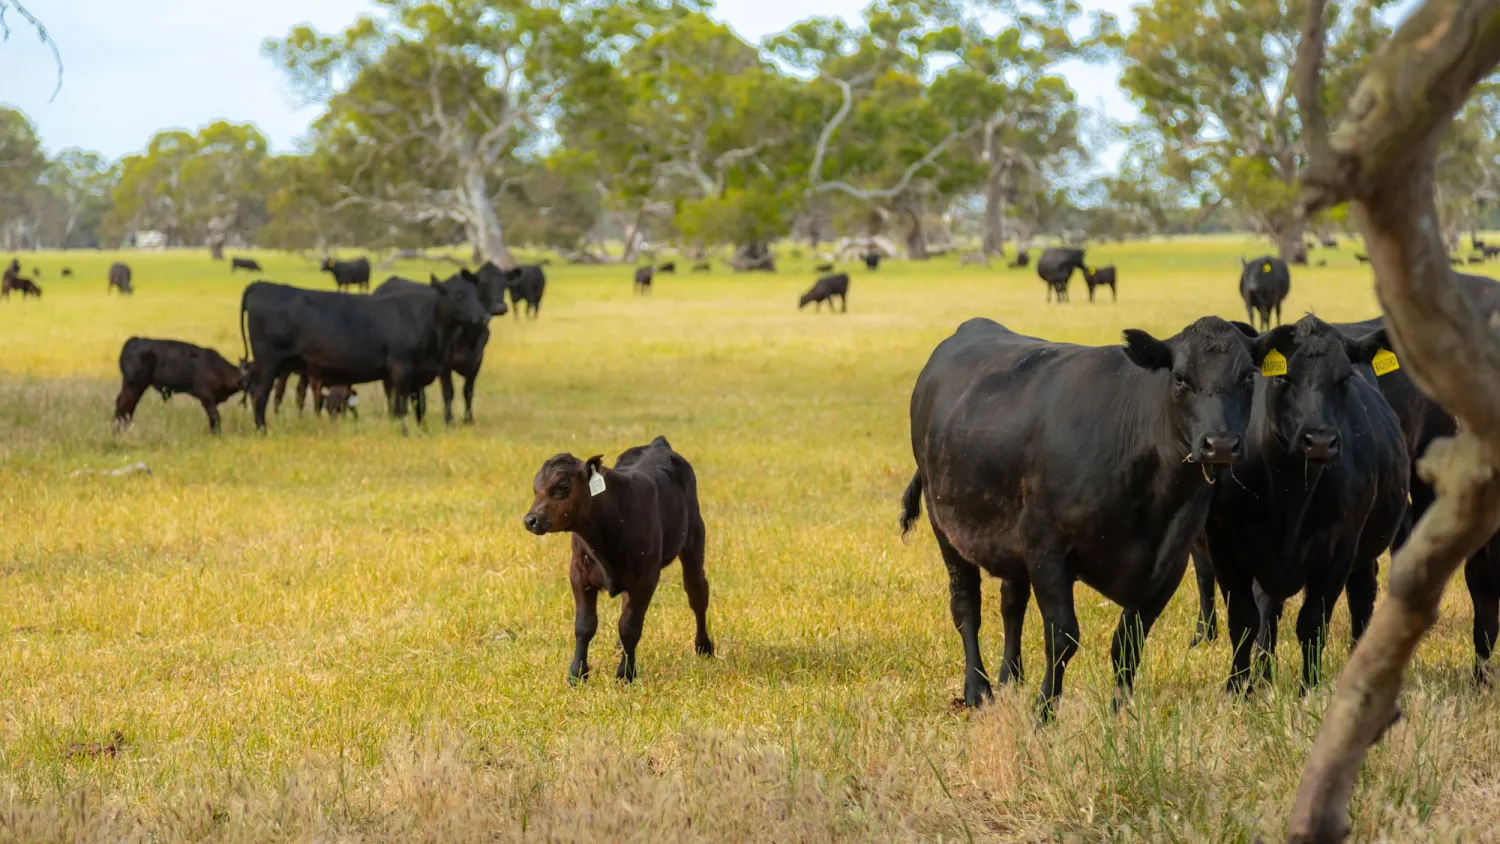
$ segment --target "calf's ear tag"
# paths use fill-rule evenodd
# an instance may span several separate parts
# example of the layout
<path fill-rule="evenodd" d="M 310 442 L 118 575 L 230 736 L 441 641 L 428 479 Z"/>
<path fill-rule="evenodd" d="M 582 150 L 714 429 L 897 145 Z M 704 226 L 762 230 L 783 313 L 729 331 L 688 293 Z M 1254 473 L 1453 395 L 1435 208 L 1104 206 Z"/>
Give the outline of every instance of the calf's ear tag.
<path fill-rule="evenodd" d="M 606 489 L 606 484 L 602 473 L 592 471 L 589 480 L 589 488 L 591 496 L 597 496 L 603 493 Z"/>
<path fill-rule="evenodd" d="M 1273 348 L 1264 357 L 1261 364 L 1261 375 L 1268 377 L 1281 376 L 1287 374 L 1288 370 L 1287 360 L 1283 354 Z"/>
<path fill-rule="evenodd" d="M 1273 269 L 1271 263 L 1267 262 L 1263 264 L 1262 269 L 1263 272 L 1269 272 Z"/>
<path fill-rule="evenodd" d="M 1386 374 L 1400 368 L 1398 360 L 1396 356 L 1392 351 L 1382 348 L 1373 357 L 1371 361 L 1372 368 L 1377 376 Z"/>

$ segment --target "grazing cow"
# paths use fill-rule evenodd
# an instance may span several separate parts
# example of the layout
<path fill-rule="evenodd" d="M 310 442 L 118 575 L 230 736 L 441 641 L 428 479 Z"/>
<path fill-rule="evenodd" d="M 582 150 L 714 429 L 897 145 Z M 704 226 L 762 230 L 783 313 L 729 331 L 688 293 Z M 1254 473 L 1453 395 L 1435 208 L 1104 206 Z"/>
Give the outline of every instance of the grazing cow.
<path fill-rule="evenodd" d="M 33 267 L 33 278 L 38 279 L 42 277 L 42 270 L 38 267 Z"/>
<path fill-rule="evenodd" d="M 815 303 L 815 310 L 820 310 L 823 302 L 827 301 L 830 306 L 830 312 L 833 312 L 833 299 L 837 298 L 841 305 L 841 312 L 847 312 L 847 293 L 849 285 L 849 277 L 846 272 L 820 278 L 810 290 L 799 298 L 799 310 L 809 303 Z"/>
<path fill-rule="evenodd" d="M 337 261 L 331 258 L 325 258 L 320 267 L 320 271 L 331 273 L 335 281 L 337 291 L 342 291 L 348 287 L 358 287 L 368 292 L 370 283 L 370 265 L 368 260 L 364 257 L 351 261 Z"/>
<path fill-rule="evenodd" d="M 1354 253 L 1355 260 L 1360 263 L 1370 263 L 1370 258 L 1366 255 L 1362 253 Z"/>
<path fill-rule="evenodd" d="M 1254 325 L 1258 313 L 1261 331 L 1271 328 L 1271 315 L 1274 310 L 1276 325 L 1282 323 L 1281 306 L 1290 290 L 1290 273 L 1286 263 L 1278 258 L 1263 256 L 1247 262 L 1242 258 L 1242 273 L 1239 285 L 1240 294 L 1247 310 L 1248 320 Z"/>
<path fill-rule="evenodd" d="M 358 419 L 358 390 L 351 386 L 332 386 L 323 391 L 322 403 L 331 419 L 347 412 L 355 418 Z"/>
<path fill-rule="evenodd" d="M 12 290 L 20 291 L 23 299 L 30 295 L 40 299 L 42 294 L 41 288 L 28 278 L 15 277 L 7 273 L 0 283 L 0 298 L 8 298 Z"/>
<path fill-rule="evenodd" d="M 675 262 L 668 262 L 658 266 L 655 271 L 662 273 L 668 273 L 675 274 L 677 270 Z"/>
<path fill-rule="evenodd" d="M 1300 592 L 1305 593 L 1296 628 L 1303 655 L 1302 687 L 1305 691 L 1318 683 L 1322 646 L 1337 597 L 1348 588 L 1353 638 L 1361 636 L 1372 614 L 1376 591 L 1376 560 L 1389 548 L 1406 513 L 1410 467 L 1400 422 L 1372 376 L 1361 370 L 1363 364 L 1379 363 L 1387 342 L 1383 329 L 1355 340 L 1311 315 L 1292 325 L 1279 326 L 1254 340 L 1264 364 L 1257 382 L 1244 462 L 1234 471 L 1234 482 L 1217 485 L 1204 533 L 1209 557 L 1227 604 L 1228 630 L 1233 649 L 1229 689 L 1237 692 L 1259 681 L 1267 665 L 1260 655 L 1252 672 L 1252 654 L 1274 655 L 1278 623 L 1285 600 Z"/>
<path fill-rule="evenodd" d="M 1083 267 L 1083 275 L 1088 288 L 1089 302 L 1094 302 L 1096 288 L 1100 286 L 1107 286 L 1111 289 L 1112 301 L 1117 301 L 1116 270 L 1114 265 L 1099 268 Z"/>
<path fill-rule="evenodd" d="M 1483 250 L 1486 246 L 1486 242 L 1471 233 L 1471 246 L 1473 250 Z"/>
<path fill-rule="evenodd" d="M 1484 258 L 1489 259 L 1500 257 L 1500 245 L 1485 245 L 1482 250 Z"/>
<path fill-rule="evenodd" d="M 647 294 L 650 292 L 654 277 L 654 268 L 650 266 L 635 269 L 633 287 L 634 291 L 639 294 Z"/>
<path fill-rule="evenodd" d="M 61 271 L 61 277 L 73 277 L 73 271 L 71 267 L 63 267 Z"/>
<path fill-rule="evenodd" d="M 691 271 L 695 273 L 704 272 L 710 272 L 712 268 L 711 263 L 707 261 L 701 261 L 693 264 Z"/>
<path fill-rule="evenodd" d="M 877 271 L 882 259 L 882 253 L 873 251 L 863 255 L 862 258 L 868 270 L 873 271 Z"/>
<path fill-rule="evenodd" d="M 1044 625 L 1046 668 L 1039 701 L 1043 718 L 1049 718 L 1080 636 L 1074 607 L 1073 582 L 1081 580 L 1124 608 L 1111 650 L 1121 695 L 1130 690 L 1145 637 L 1176 589 L 1186 567 L 1190 544 L 1202 531 L 1217 473 L 1241 460 L 1257 361 L 1251 327 L 1205 316 L 1165 342 L 1135 328 L 1126 332 L 1124 349 L 1075 346 L 1023 336 L 987 319 L 971 319 L 939 345 L 917 379 L 911 402 L 911 433 L 917 471 L 903 498 L 902 528 L 910 530 L 924 501 L 950 578 L 951 612 L 965 651 L 964 701 L 976 707 L 992 696 L 980 651 L 980 571 L 1002 578 L 1004 653 L 999 682 L 1021 677 L 1021 632 L 1030 591 L 1035 589 Z"/>
<path fill-rule="evenodd" d="M 1320 238 L 1321 245 L 1326 248 L 1335 248 L 1339 245 L 1335 237 L 1325 235 Z"/>
<path fill-rule="evenodd" d="M 820 263 L 815 266 L 815 272 L 832 272 L 835 265 L 831 262 L 823 262 L 825 263 Z"/>
<path fill-rule="evenodd" d="M 588 648 L 598 626 L 597 600 L 600 589 L 613 597 L 625 593 L 618 630 L 623 653 L 615 677 L 630 682 L 637 676 L 637 650 L 645 615 L 664 569 L 674 558 L 681 561 L 684 587 L 696 619 L 695 653 L 711 657 L 715 651 L 705 623 L 710 590 L 704 571 L 705 529 L 699 506 L 695 474 L 689 462 L 673 450 L 665 438 L 659 436 L 648 445 L 630 448 L 620 455 L 613 469 L 604 466 L 600 455 L 583 462 L 571 454 L 559 454 L 545 461 L 534 480 L 535 501 L 523 519 L 526 529 L 539 536 L 556 532 L 572 532 L 572 554 L 569 576 L 575 603 L 575 654 L 568 673 L 572 683 L 589 677 Z"/>
<path fill-rule="evenodd" d="M 1047 286 L 1047 297 L 1050 302 L 1055 294 L 1058 304 L 1067 301 L 1067 288 L 1074 270 L 1083 268 L 1085 251 L 1081 249 L 1053 247 L 1045 250 L 1037 263 L 1037 273 Z"/>
<path fill-rule="evenodd" d="M 115 423 L 117 431 L 128 427 L 140 399 L 150 389 L 158 389 L 165 403 L 176 393 L 188 394 L 200 401 L 207 415 L 211 434 L 220 432 L 218 405 L 245 389 L 246 367 L 233 365 L 216 351 L 179 341 L 132 337 L 124 343 L 119 359 L 122 386 L 116 400 Z"/>
<path fill-rule="evenodd" d="M 256 272 L 262 272 L 262 267 L 255 259 L 235 256 L 231 258 L 231 274 L 240 269 L 244 269 Z"/>
<path fill-rule="evenodd" d="M 1448 261 L 1451 266 L 1461 266 L 1465 263 L 1462 257 L 1448 255 Z"/>
<path fill-rule="evenodd" d="M 447 424 L 454 424 L 452 408 L 454 393 L 452 376 L 455 372 L 464 377 L 463 397 L 465 403 L 464 424 L 474 424 L 472 402 L 478 375 L 483 363 L 485 350 L 491 334 L 487 325 L 480 328 L 459 331 L 448 345 L 444 364 L 438 375 L 444 406 L 444 419 Z M 493 316 L 503 316 L 508 310 L 502 296 L 495 299 L 493 292 L 487 295 L 480 277 L 465 269 L 445 281 L 438 283 L 434 275 L 431 283 L 443 286 L 462 284 L 473 284 L 479 292 L 481 302 Z M 376 289 L 375 296 L 409 293 L 422 289 L 423 285 L 393 276 Z"/>
<path fill-rule="evenodd" d="M 416 399 L 417 422 L 423 422 L 424 406 L 420 399 L 421 390 L 437 378 L 446 363 L 450 344 L 465 331 L 483 329 L 489 318 L 474 284 L 464 281 L 378 297 L 356 297 L 259 281 L 245 287 L 240 316 L 243 341 L 254 360 L 250 381 L 257 430 L 266 428 L 265 408 L 278 376 L 301 369 L 321 385 L 353 385 L 380 380 L 385 386 L 394 417 L 404 420 L 408 400 Z"/>
<path fill-rule="evenodd" d="M 1482 255 L 1478 256 L 1471 255 L 1467 257 L 1467 264 L 1479 264 L 1484 263 L 1485 259 Z"/>
<path fill-rule="evenodd" d="M 1026 268 L 1030 263 L 1030 256 L 1028 250 L 1022 249 L 1017 254 L 1016 259 L 1007 265 L 1009 269 Z"/>
<path fill-rule="evenodd" d="M 132 280 L 132 272 L 128 265 L 120 262 L 116 262 L 111 265 L 108 274 L 108 285 L 107 290 L 118 290 L 121 295 L 128 295 L 133 293 Z"/>

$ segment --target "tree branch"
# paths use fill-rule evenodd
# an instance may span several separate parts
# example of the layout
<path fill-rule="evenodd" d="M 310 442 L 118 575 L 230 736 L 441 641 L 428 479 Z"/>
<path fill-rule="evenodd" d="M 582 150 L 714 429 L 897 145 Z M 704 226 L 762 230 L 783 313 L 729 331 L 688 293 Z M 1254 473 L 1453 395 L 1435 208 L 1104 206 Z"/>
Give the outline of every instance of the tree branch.
<path fill-rule="evenodd" d="M 57 71 L 57 83 L 49 99 L 49 103 L 54 101 L 61 88 L 64 69 L 59 49 L 43 24 L 18 0 L 0 0 L 0 42 L 9 41 L 11 30 L 4 17 L 6 12 L 12 8 L 28 23 L 35 29 L 41 42 L 51 50 Z"/>
<path fill-rule="evenodd" d="M 1350 198 L 1365 235 L 1387 324 L 1405 368 L 1419 387 L 1459 420 L 1463 432 L 1455 439 L 1435 442 L 1419 465 L 1419 474 L 1434 485 L 1438 496 L 1393 560 L 1389 591 L 1343 672 L 1307 763 L 1288 827 L 1288 839 L 1299 843 L 1340 841 L 1349 833 L 1348 806 L 1358 771 L 1369 748 L 1393 720 L 1403 674 L 1419 641 L 1435 621 L 1443 588 L 1460 563 L 1489 539 L 1500 525 L 1500 346 L 1487 320 L 1449 265 L 1436 210 L 1433 181 L 1437 143 L 1475 84 L 1500 64 L 1500 0 L 1427 0 L 1374 57 L 1339 126 L 1304 174 L 1303 214 Z M 1319 100 L 1311 95 L 1317 83 L 1310 65 L 1299 69 L 1299 83 L 1310 91 L 1298 101 L 1316 131 Z M 1322 3 L 1314 0 L 1307 9 L 1306 32 L 1320 32 Z M 1305 44 L 1304 57 L 1321 51 Z"/>
<path fill-rule="evenodd" d="M 814 192 L 838 191 L 860 200 L 891 199 L 905 191 L 917 172 L 938 158 L 953 141 L 969 133 L 954 131 L 933 147 L 923 156 L 906 168 L 898 182 L 891 187 L 882 189 L 860 189 L 841 181 L 831 182 L 816 182 L 813 186 Z"/>

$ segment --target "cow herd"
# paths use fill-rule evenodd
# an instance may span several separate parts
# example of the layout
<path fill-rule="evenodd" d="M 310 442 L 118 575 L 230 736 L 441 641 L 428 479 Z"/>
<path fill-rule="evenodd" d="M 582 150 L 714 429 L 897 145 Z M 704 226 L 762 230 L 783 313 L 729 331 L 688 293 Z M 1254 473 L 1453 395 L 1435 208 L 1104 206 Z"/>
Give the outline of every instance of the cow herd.
<path fill-rule="evenodd" d="M 1147 634 L 1179 585 L 1191 556 L 1199 573 L 1201 639 L 1215 634 L 1215 584 L 1226 601 L 1232 651 L 1227 687 L 1242 692 L 1267 678 L 1284 602 L 1300 593 L 1304 597 L 1296 624 L 1304 691 L 1317 683 L 1332 611 L 1340 594 L 1347 596 L 1353 638 L 1360 637 L 1375 607 L 1378 557 L 1401 542 L 1434 498 L 1414 464 L 1434 438 L 1454 433 L 1455 421 L 1418 391 L 1390 349 L 1382 319 L 1334 325 L 1310 316 L 1266 331 L 1212 317 L 1202 318 L 1165 341 L 1131 328 L 1122 348 L 1081 347 L 1025 336 L 987 319 L 971 319 L 938 346 L 917 379 L 909 410 L 916 472 L 902 499 L 902 528 L 910 531 L 924 504 L 950 579 L 951 612 L 965 650 L 964 701 L 978 707 L 993 694 L 979 646 L 981 570 L 1000 578 L 1004 652 L 996 681 L 1003 684 L 1022 677 L 1021 635 L 1027 604 L 1035 593 L 1044 627 L 1045 662 L 1038 706 L 1049 718 L 1080 640 L 1072 586 L 1081 580 L 1123 608 L 1111 647 L 1119 703 L 1129 694 Z M 1466 578 L 1474 608 L 1474 678 L 1486 684 L 1488 659 L 1500 629 L 1500 541 L 1499 536 L 1467 564 Z M 1462 275 L 1472 299 L 1491 315 L 1500 311 L 1500 283 Z M 1251 288 L 1268 275 L 1285 291 L 1285 266 L 1247 261 Z M 1257 297 L 1252 304 L 1263 315 L 1280 303 Z"/>

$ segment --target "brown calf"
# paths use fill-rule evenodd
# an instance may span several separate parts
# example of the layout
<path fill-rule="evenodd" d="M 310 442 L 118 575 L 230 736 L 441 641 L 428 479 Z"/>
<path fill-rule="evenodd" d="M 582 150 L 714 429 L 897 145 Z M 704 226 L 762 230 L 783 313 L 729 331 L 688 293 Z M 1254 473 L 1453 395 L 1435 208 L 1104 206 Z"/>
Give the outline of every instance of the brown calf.
<path fill-rule="evenodd" d="M 129 426 L 140 398 L 150 389 L 157 389 L 165 402 L 176 393 L 185 393 L 199 400 L 207 415 L 211 432 L 217 433 L 220 428 L 218 405 L 245 387 L 245 368 L 232 365 L 216 351 L 184 342 L 131 337 L 123 346 L 119 361 L 122 378 L 122 387 L 116 402 L 115 422 L 117 430 Z"/>
<path fill-rule="evenodd" d="M 573 533 L 570 581 L 575 600 L 575 655 L 568 674 L 572 683 L 588 677 L 588 648 L 598 626 L 597 597 L 602 588 L 612 597 L 624 594 L 618 632 L 624 653 L 615 676 L 628 682 L 636 677 L 636 651 L 646 614 L 664 568 L 675 559 L 681 560 L 684 586 L 696 619 L 695 652 L 708 657 L 715 651 L 705 623 L 710 589 L 704 571 L 705 527 L 700 513 L 695 476 L 690 464 L 660 436 L 647 445 L 625 450 L 611 469 L 604 466 L 600 455 L 585 461 L 565 452 L 546 460 L 534 479 L 535 501 L 523 520 L 527 529 L 538 536 L 556 532 Z"/>

